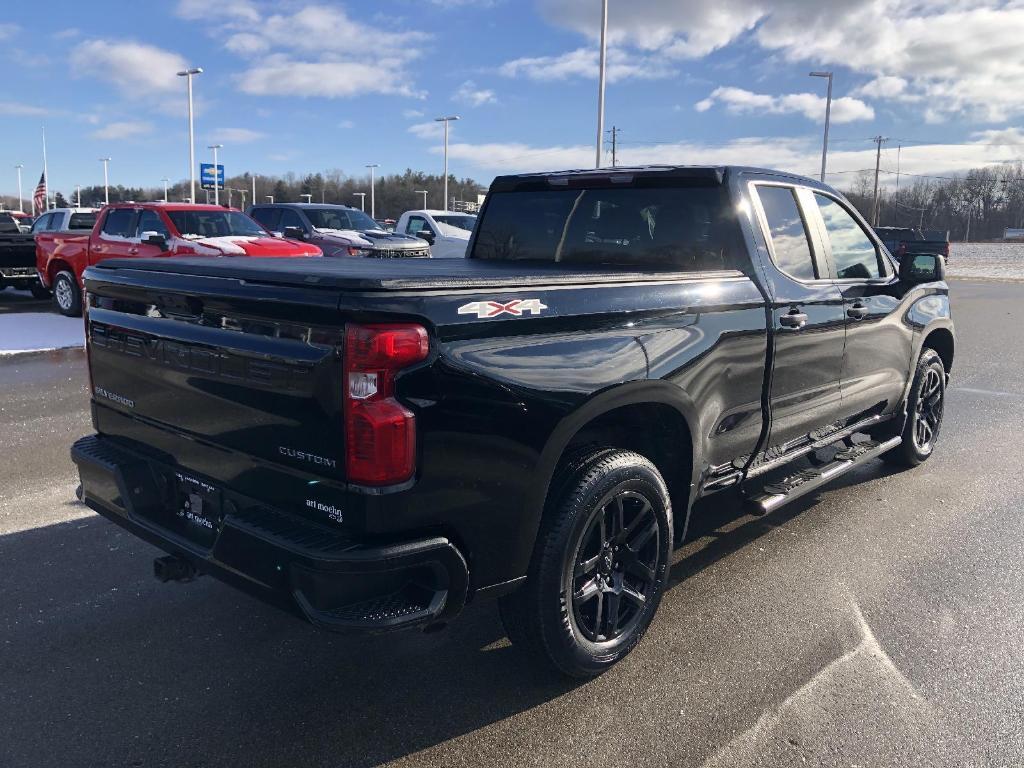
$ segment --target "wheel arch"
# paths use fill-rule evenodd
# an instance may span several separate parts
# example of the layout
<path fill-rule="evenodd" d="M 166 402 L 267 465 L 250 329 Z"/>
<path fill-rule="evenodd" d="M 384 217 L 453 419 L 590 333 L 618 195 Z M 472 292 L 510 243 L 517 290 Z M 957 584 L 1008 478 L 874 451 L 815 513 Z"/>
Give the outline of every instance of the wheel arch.
<path fill-rule="evenodd" d="M 689 521 L 689 512 L 700 471 L 701 451 L 699 443 L 698 412 L 691 398 L 677 386 L 661 381 L 640 381 L 618 386 L 593 397 L 562 420 L 549 437 L 539 459 L 540 479 L 527 507 L 534 513 L 532 536 L 536 536 L 557 470 L 565 459 L 586 446 L 609 445 L 638 452 L 653 462 L 668 484 L 679 534 L 684 535 Z"/>
<path fill-rule="evenodd" d="M 955 345 L 954 336 L 950 328 L 942 327 L 938 327 L 929 331 L 924 337 L 922 343 L 922 349 L 927 348 L 934 349 L 939 355 L 942 361 L 947 374 L 951 371 L 954 359 L 954 351 Z"/>

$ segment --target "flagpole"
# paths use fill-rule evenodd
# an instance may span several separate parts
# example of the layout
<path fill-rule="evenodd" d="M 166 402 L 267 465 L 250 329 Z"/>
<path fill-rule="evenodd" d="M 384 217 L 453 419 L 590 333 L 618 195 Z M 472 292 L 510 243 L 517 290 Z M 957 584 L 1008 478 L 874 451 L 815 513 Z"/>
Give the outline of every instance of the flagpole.
<path fill-rule="evenodd" d="M 44 166 L 45 196 L 45 210 L 50 210 L 50 178 L 48 172 L 45 131 L 45 126 L 42 129 L 42 142 Z"/>

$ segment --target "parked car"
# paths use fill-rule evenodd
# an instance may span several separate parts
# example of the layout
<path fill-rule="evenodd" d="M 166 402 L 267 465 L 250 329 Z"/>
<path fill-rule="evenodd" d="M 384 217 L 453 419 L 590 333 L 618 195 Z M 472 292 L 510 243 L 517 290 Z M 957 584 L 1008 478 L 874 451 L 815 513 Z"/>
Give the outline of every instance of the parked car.
<path fill-rule="evenodd" d="M 274 237 L 255 221 L 240 211 L 212 205 L 149 203 L 125 203 L 104 207 L 89 233 L 39 231 L 35 236 L 36 267 L 42 286 L 52 289 L 56 307 L 63 315 L 76 316 L 81 315 L 82 301 L 83 273 L 87 267 L 108 259 L 183 256 L 224 257 L 302 257 L 323 255 L 317 246 Z"/>
<path fill-rule="evenodd" d="M 0 211 L 0 290 L 9 287 L 22 290 L 30 290 L 35 298 L 45 298 L 50 294 L 43 289 L 37 278 L 35 267 L 35 248 L 32 235 L 23 232 L 13 214 L 7 211 Z"/>
<path fill-rule="evenodd" d="M 469 214 L 434 210 L 415 210 L 403 213 L 395 227 L 396 232 L 419 237 L 431 244 L 432 253 L 435 258 L 463 258 L 472 233 L 477 221 L 477 216 Z"/>
<path fill-rule="evenodd" d="M 32 233 L 37 234 L 45 232 L 86 232 L 91 231 L 96 222 L 100 209 L 94 208 L 57 208 L 41 214 L 34 222 L 32 228 Z"/>
<path fill-rule="evenodd" d="M 375 221 L 362 211 L 342 205 L 286 203 L 259 204 L 249 208 L 249 214 L 269 230 L 290 238 L 307 241 L 317 245 L 327 257 L 344 256 L 380 258 L 427 258 L 431 256 L 431 248 L 419 238 L 388 233 L 381 229 Z"/>
<path fill-rule="evenodd" d="M 23 233 L 30 233 L 34 221 L 33 217 L 29 214 L 19 211 L 14 211 L 12 214 Z"/>
<path fill-rule="evenodd" d="M 947 233 L 930 230 L 926 232 L 918 229 L 894 227 L 876 227 L 875 232 L 892 255 L 901 261 L 907 254 L 932 253 L 941 255 L 948 261 L 950 253 L 950 245 Z"/>
<path fill-rule="evenodd" d="M 768 514 L 878 457 L 906 467 L 926 462 L 936 448 L 955 345 L 942 257 L 926 253 L 895 263 L 854 208 L 834 189 L 804 177 L 748 168 L 655 167 L 498 177 L 493 183 L 465 259 L 399 263 L 332 258 L 269 264 L 254 259 L 109 261 L 89 268 L 87 333 L 95 434 L 73 445 L 86 505 L 169 554 L 155 565 L 164 581 L 210 573 L 332 631 L 438 628 L 455 617 L 469 599 L 500 597 L 500 615 L 513 643 L 555 670 L 584 678 L 602 672 L 638 645 L 668 584 L 673 542 L 684 539 L 695 499 L 741 488 L 754 514 Z"/>

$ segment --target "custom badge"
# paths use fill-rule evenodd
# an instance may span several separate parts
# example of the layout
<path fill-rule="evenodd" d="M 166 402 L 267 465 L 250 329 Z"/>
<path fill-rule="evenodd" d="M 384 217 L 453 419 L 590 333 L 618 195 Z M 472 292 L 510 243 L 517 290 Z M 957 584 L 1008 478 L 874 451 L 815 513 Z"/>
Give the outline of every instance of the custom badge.
<path fill-rule="evenodd" d="M 494 318 L 506 314 L 514 316 L 521 316 L 525 314 L 538 315 L 548 307 L 538 299 L 515 299 L 507 302 L 491 301 L 483 301 L 471 302 L 458 308 L 458 315 L 475 315 L 481 319 Z"/>

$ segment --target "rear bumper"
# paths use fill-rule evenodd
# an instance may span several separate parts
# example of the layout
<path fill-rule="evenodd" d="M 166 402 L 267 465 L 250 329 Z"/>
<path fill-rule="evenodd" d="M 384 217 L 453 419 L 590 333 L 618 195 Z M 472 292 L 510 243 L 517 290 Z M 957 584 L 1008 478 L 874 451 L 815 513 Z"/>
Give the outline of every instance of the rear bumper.
<path fill-rule="evenodd" d="M 79 439 L 72 448 L 71 457 L 80 471 L 84 502 L 93 510 L 164 551 L 190 561 L 199 570 L 302 617 L 321 628 L 338 632 L 381 631 L 435 624 L 449 620 L 460 612 L 466 601 L 468 570 L 464 557 L 447 538 L 435 537 L 397 543 L 370 545 L 295 516 L 263 507 L 257 502 L 222 488 L 221 516 L 215 529 L 203 543 L 159 524 L 176 508 L 173 490 L 168 489 L 166 479 L 175 469 L 97 435 Z"/>

